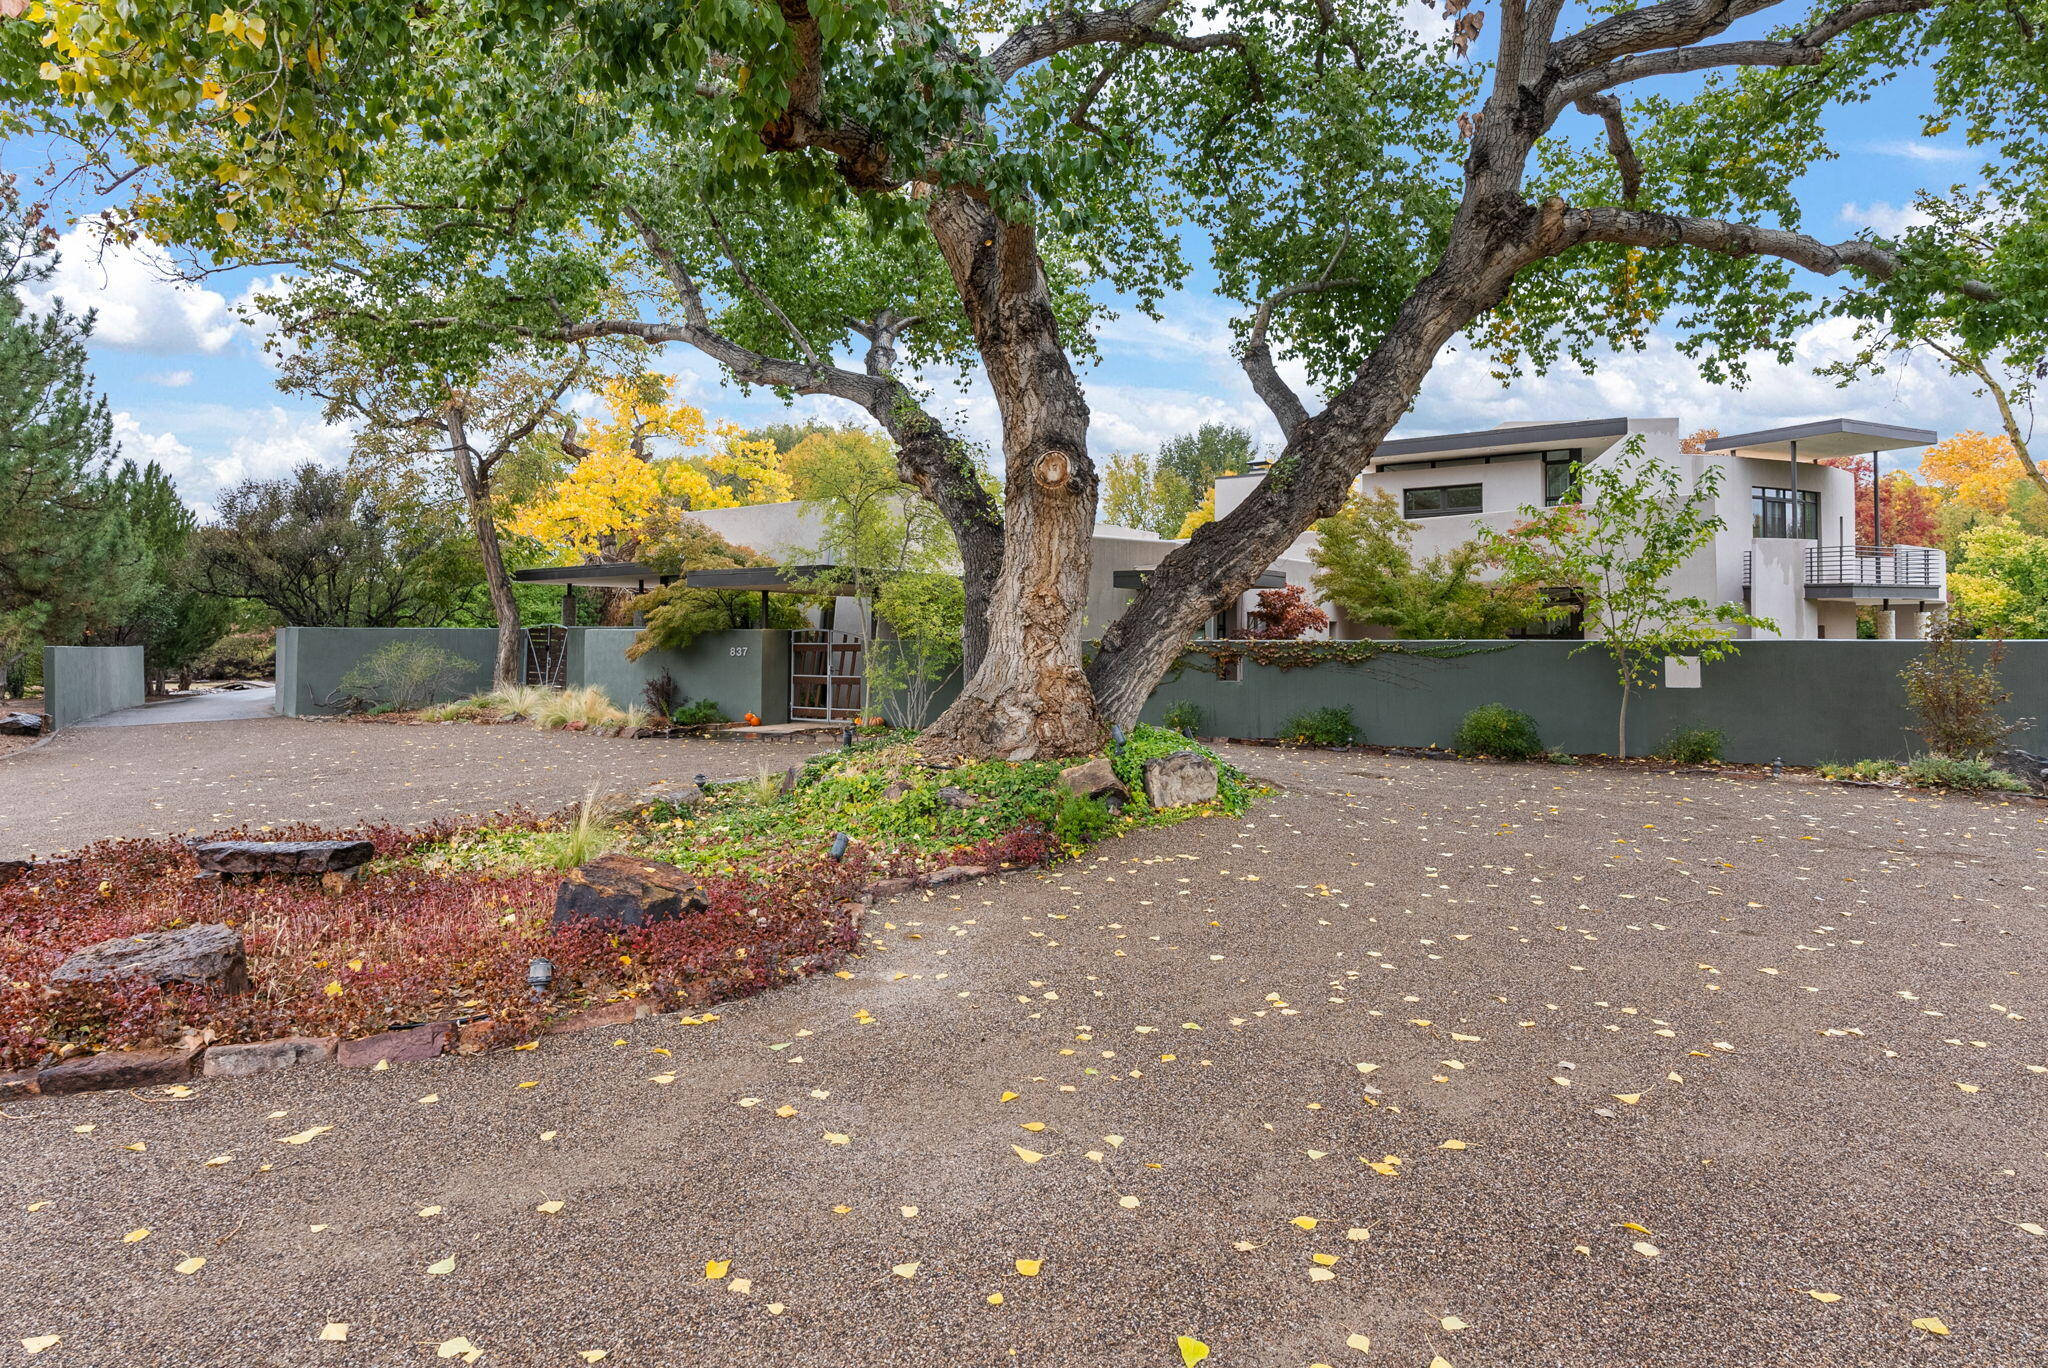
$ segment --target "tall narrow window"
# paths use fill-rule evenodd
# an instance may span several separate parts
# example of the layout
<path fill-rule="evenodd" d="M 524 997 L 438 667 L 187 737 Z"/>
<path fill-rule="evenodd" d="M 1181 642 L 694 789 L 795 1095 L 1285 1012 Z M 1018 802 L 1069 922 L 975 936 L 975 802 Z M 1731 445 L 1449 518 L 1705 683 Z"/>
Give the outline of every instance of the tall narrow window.
<path fill-rule="evenodd" d="M 1578 478 L 1579 454 L 1577 450 L 1560 450 L 1543 453 L 1544 499 L 1546 506 L 1555 506 L 1573 497 Z"/>
<path fill-rule="evenodd" d="M 1752 504 L 1755 535 L 1759 537 L 1819 539 L 1819 495 L 1817 491 L 1798 490 L 1795 517 L 1793 492 L 1784 488 L 1752 487 Z"/>

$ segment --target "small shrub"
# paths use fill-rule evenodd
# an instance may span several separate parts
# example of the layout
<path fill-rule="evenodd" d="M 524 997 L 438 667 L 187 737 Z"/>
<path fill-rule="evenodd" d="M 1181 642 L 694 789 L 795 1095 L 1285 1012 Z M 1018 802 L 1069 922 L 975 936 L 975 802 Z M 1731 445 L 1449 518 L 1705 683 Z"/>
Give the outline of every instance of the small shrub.
<path fill-rule="evenodd" d="M 1950 789 L 1965 792 L 2003 791 L 2014 792 L 2030 792 L 2024 782 L 1976 756 L 1923 755 L 1913 758 L 1904 768 L 1904 778 L 1917 786 Z"/>
<path fill-rule="evenodd" d="M 1114 825 L 1116 817 L 1103 802 L 1068 789 L 1062 796 L 1052 827 L 1052 835 L 1059 844 L 1072 848 L 1084 846 L 1095 840 Z"/>
<path fill-rule="evenodd" d="M 1545 753 L 1544 759 L 1550 764 L 1571 766 L 1579 763 L 1576 756 L 1568 752 L 1552 749 Z"/>
<path fill-rule="evenodd" d="M 1353 744 L 1358 738 L 1358 731 L 1349 705 L 1308 710 L 1287 720 L 1280 729 L 1279 739 L 1303 746 L 1336 747 Z"/>
<path fill-rule="evenodd" d="M 1457 731 L 1454 744 L 1459 752 L 1523 761 L 1542 753 L 1543 748 L 1535 721 L 1527 714 L 1496 703 L 1479 706 L 1467 713 Z"/>
<path fill-rule="evenodd" d="M 709 725 L 730 721 L 716 702 L 707 698 L 701 698 L 673 710 L 669 715 L 674 725 L 685 726 Z"/>
<path fill-rule="evenodd" d="M 643 688 L 643 696 L 648 711 L 653 715 L 666 718 L 672 716 L 684 702 L 681 689 L 668 671 L 664 669 L 660 674 L 648 680 Z"/>
<path fill-rule="evenodd" d="M 1680 728 L 1666 739 L 1657 753 L 1658 757 L 1672 763 L 1692 765 L 1717 763 L 1721 761 L 1725 744 L 1725 732 L 1714 728 Z"/>
<path fill-rule="evenodd" d="M 1869 781 L 1881 781 L 1897 775 L 1904 767 L 1893 761 L 1880 759 L 1868 759 L 1849 763 L 1824 763 L 1816 767 L 1822 777 L 1832 780 L 1851 779 Z"/>
<path fill-rule="evenodd" d="M 1994 748 L 2021 725 L 2005 721 L 1996 710 L 2012 696 L 1999 682 L 1996 671 L 2004 655 L 2004 641 L 1994 641 L 1981 667 L 1972 664 L 1964 644 L 1971 628 L 1959 613 L 1942 613 L 1920 656 L 1900 672 L 1908 701 L 1921 718 L 1918 732 L 1937 756 L 1972 757 Z"/>
<path fill-rule="evenodd" d="M 393 642 L 366 656 L 342 676 L 334 699 L 354 710 L 415 710 L 441 697 L 458 694 L 465 682 L 479 673 L 478 666 L 443 648 L 420 642 Z"/>
<path fill-rule="evenodd" d="M 1163 715 L 1163 725 L 1168 729 L 1189 737 L 1197 735 L 1201 726 L 1203 713 L 1199 705 L 1187 700 L 1179 700 L 1167 707 Z"/>

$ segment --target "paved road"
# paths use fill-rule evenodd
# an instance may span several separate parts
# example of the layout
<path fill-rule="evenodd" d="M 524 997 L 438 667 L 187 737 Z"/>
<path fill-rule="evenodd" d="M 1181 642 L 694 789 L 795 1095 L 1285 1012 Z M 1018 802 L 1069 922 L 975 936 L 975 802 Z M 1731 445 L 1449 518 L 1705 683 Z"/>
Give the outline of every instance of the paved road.
<path fill-rule="evenodd" d="M 227 826 L 308 820 L 341 823 L 365 819 L 416 822 L 456 813 L 481 813 L 521 804 L 547 810 L 578 800 L 592 789 L 626 792 L 660 779 L 745 776 L 784 766 L 816 750 L 817 742 L 721 742 L 621 739 L 566 732 L 542 732 L 522 724 L 375 724 L 271 717 L 244 721 L 68 729 L 35 749 L 0 758 L 0 858 L 34 852 L 49 854 L 111 836 L 204 834 Z"/>
<path fill-rule="evenodd" d="M 155 700 L 138 706 L 103 714 L 74 725 L 85 727 L 121 727 L 249 720 L 275 716 L 275 685 L 263 684 L 240 690 L 211 690 Z"/>
<path fill-rule="evenodd" d="M 1752 781 L 1257 752 L 1250 759 L 1291 786 L 1241 822 L 1212 820 L 1110 842 L 1085 863 L 882 906 L 850 971 L 722 1009 L 710 1026 L 665 1019 L 482 1059 L 202 1084 L 190 1100 L 107 1094 L 20 1104 L 0 1126 L 0 1338 L 62 1335 L 36 1365 L 433 1364 L 437 1347 L 462 1336 L 495 1365 L 697 1365 L 1174 1368 L 1177 1335 L 1206 1342 L 1212 1368 L 1548 1368 L 2017 1367 L 2048 1361 L 2048 1243 L 2016 1223 L 2048 1224 L 2048 1083 L 2043 808 Z M 331 1125 L 303 1147 L 276 1138 Z"/>

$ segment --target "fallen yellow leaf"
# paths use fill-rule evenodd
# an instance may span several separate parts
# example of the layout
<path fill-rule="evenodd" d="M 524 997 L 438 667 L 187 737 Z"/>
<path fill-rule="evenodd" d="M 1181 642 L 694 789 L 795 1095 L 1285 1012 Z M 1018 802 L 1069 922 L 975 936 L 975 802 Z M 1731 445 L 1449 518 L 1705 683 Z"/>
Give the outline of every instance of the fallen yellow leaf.
<path fill-rule="evenodd" d="M 850 1144 L 850 1135 L 841 1133 L 824 1132 L 823 1137 L 829 1144 L 844 1146 Z"/>
<path fill-rule="evenodd" d="M 133 1244 L 148 1238 L 151 1233 L 150 1228 L 137 1228 L 125 1234 L 121 1242 Z"/>
<path fill-rule="evenodd" d="M 331 1132 L 335 1128 L 326 1124 L 312 1127 L 292 1135 L 278 1138 L 279 1142 L 294 1145 L 303 1145 L 324 1134 Z"/>
<path fill-rule="evenodd" d="M 589 1349 L 576 1352 L 584 1361 L 593 1363 L 601 1361 L 608 1356 L 608 1350 L 602 1349 Z"/>
<path fill-rule="evenodd" d="M 1317 1218 L 1301 1216 L 1291 1219 L 1291 1223 L 1305 1231 L 1311 1231 L 1315 1229 L 1318 1223 Z"/>
<path fill-rule="evenodd" d="M 1178 1336 L 1176 1342 L 1184 1367 L 1191 1368 L 1209 1357 L 1209 1348 L 1204 1342 L 1189 1337 Z"/>
<path fill-rule="evenodd" d="M 560 1200 L 549 1200 L 537 1205 L 536 1211 L 545 1214 L 555 1214 L 563 1210 L 565 1203 Z"/>
<path fill-rule="evenodd" d="M 325 1325 L 317 1338 L 323 1342 L 345 1342 L 349 1331 L 349 1323 L 330 1322 Z"/>
<path fill-rule="evenodd" d="M 1654 1258 L 1660 1256 L 1661 1250 L 1652 1244 L 1644 1241 L 1633 1242 L 1632 1248 L 1641 1255 Z"/>
<path fill-rule="evenodd" d="M 457 1262 L 453 1256 L 449 1256 L 428 1266 L 425 1271 L 428 1275 L 441 1276 L 453 1273 Z"/>
<path fill-rule="evenodd" d="M 1043 1131 L 1046 1123 L 1034 1121 L 1034 1122 L 1019 1123 L 1021 1128 L 1034 1133 Z"/>
<path fill-rule="evenodd" d="M 1034 1164 L 1038 1162 L 1044 1157 L 1041 1153 L 1013 1144 L 1012 1149 L 1021 1160 L 1028 1164 Z"/>
<path fill-rule="evenodd" d="M 1014 1265 L 1019 1276 L 1034 1277 L 1038 1275 L 1042 1267 L 1043 1261 L 1036 1259 L 1016 1259 Z"/>
<path fill-rule="evenodd" d="M 1930 1316 L 1913 1319 L 1910 1323 L 1913 1327 L 1934 1335 L 1947 1336 L 1952 1332 L 1939 1317 Z"/>
<path fill-rule="evenodd" d="M 437 1347 L 437 1356 L 444 1360 L 476 1354 L 480 1352 L 466 1337 L 458 1336 L 441 1343 Z"/>
<path fill-rule="evenodd" d="M 1134 1195 L 1123 1195 L 1118 1198 L 1119 1206 L 1125 1209 L 1136 1209 L 1141 1203 L 1140 1198 Z"/>
<path fill-rule="evenodd" d="M 1467 1323 L 1455 1315 L 1448 1315 L 1441 1318 L 1439 1323 L 1441 1328 L 1448 1332 L 1454 1332 L 1469 1328 Z"/>
<path fill-rule="evenodd" d="M 730 1260 L 714 1260 L 706 1261 L 704 1277 L 709 1280 L 722 1280 L 727 1276 L 730 1266 Z"/>
<path fill-rule="evenodd" d="M 907 1279 L 914 1278 L 920 1266 L 920 1262 L 913 1261 L 892 1266 L 892 1272 L 897 1276 Z"/>
<path fill-rule="evenodd" d="M 419 1210 L 417 1214 L 420 1218 L 431 1218 L 437 1216 L 442 1213 L 443 1207 L 436 1205 L 430 1205 Z"/>
<path fill-rule="evenodd" d="M 1361 1353 L 1369 1353 L 1371 1346 L 1371 1341 L 1368 1336 L 1357 1333 L 1351 1333 L 1346 1340 L 1347 1347 Z"/>
<path fill-rule="evenodd" d="M 189 1275 L 197 1272 L 204 1267 L 207 1261 L 204 1257 L 192 1257 L 182 1261 L 174 1266 L 174 1272 L 183 1275 Z"/>
<path fill-rule="evenodd" d="M 1324 1267 L 1334 1266 L 1339 1260 L 1338 1256 L 1319 1252 L 1311 1255 L 1312 1261 Z"/>
<path fill-rule="evenodd" d="M 35 1355 L 57 1345 L 62 1340 L 59 1335 L 53 1334 L 23 1338 L 20 1342 L 26 1354 Z"/>
<path fill-rule="evenodd" d="M 1439 1149 L 1450 1150 L 1463 1150 L 1467 1148 L 1467 1144 L 1461 1140 L 1455 1139 L 1450 1139 L 1443 1142 L 1439 1145 Z"/>
<path fill-rule="evenodd" d="M 1817 1290 L 1808 1290 L 1807 1295 L 1814 1300 L 1824 1303 L 1832 1303 L 1842 1300 L 1841 1295 Z"/>
<path fill-rule="evenodd" d="M 1001 1292 L 997 1292 L 989 1295 L 985 1300 L 987 1305 L 998 1306 L 1004 1304 L 1005 1298 Z"/>
<path fill-rule="evenodd" d="M 1015 1100 L 1021 1095 L 1011 1091 L 1005 1091 L 1000 1096 L 999 1101 L 1005 1103 Z"/>

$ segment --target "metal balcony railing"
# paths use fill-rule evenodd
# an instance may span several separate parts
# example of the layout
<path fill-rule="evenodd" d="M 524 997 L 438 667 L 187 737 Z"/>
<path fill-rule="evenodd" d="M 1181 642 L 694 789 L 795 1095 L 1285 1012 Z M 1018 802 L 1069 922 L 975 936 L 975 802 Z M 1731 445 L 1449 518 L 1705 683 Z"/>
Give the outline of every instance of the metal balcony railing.
<path fill-rule="evenodd" d="M 1805 578 L 1807 585 L 1874 587 L 1934 588 L 1945 582 L 1946 553 L 1934 548 L 1900 545 L 1882 547 L 1838 545 L 1810 547 L 1805 552 Z"/>

